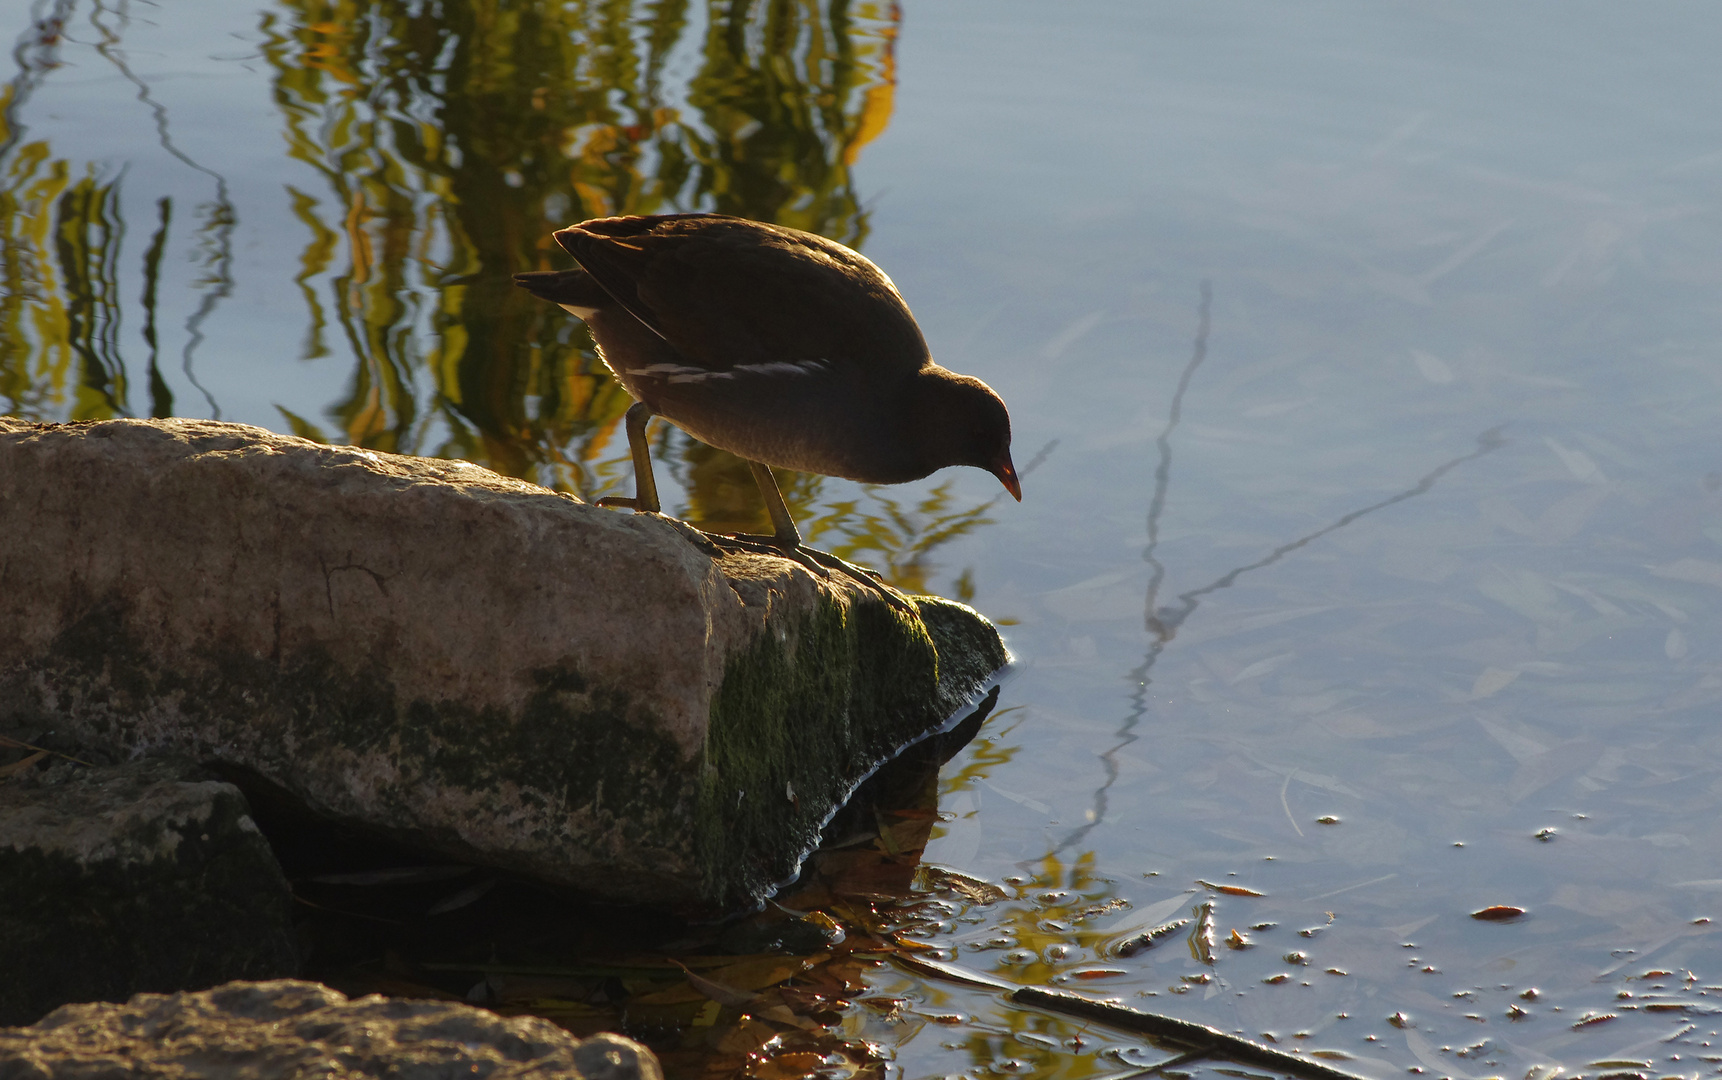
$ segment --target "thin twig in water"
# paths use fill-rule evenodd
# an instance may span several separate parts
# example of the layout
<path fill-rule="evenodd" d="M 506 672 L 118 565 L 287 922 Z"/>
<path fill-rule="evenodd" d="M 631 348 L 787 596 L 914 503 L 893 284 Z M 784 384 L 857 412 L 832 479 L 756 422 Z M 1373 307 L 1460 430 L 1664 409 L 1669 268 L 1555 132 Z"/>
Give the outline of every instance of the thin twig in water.
<path fill-rule="evenodd" d="M 1039 1007 L 1062 1014 L 1093 1020 L 1124 1030 L 1144 1034 L 1189 1046 L 1203 1056 L 1220 1056 L 1245 1064 L 1253 1064 L 1312 1080 L 1362 1080 L 1359 1076 L 1307 1058 L 1271 1048 L 1208 1026 L 1083 997 L 1067 992 L 1025 987 L 1011 993 L 1008 998 L 1014 1003 Z"/>
<path fill-rule="evenodd" d="M 1069 992 L 1018 986 L 981 973 L 899 952 L 893 955 L 899 964 L 917 973 L 1005 992 L 1010 1002 L 1101 1023 L 1119 1030 L 1142 1034 L 1191 1049 L 1146 1071 L 1198 1058 L 1219 1057 L 1272 1069 L 1307 1080 L 1364 1080 L 1357 1075 L 1299 1055 L 1283 1052 L 1209 1026 L 1084 997 Z"/>
<path fill-rule="evenodd" d="M 1289 807 L 1289 802 L 1287 797 L 1291 781 L 1295 773 L 1295 771 L 1287 774 L 1280 795 L 1282 806 L 1295 831 L 1300 838 L 1304 835 Z"/>

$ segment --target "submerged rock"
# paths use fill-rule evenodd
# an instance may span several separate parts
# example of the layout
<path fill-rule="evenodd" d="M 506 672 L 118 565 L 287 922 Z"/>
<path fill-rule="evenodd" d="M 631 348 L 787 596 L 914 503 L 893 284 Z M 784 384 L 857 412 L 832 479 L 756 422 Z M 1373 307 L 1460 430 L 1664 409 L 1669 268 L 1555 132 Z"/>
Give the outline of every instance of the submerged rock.
<path fill-rule="evenodd" d="M 367 1077 L 427 1080 L 542 1078 L 564 1080 L 663 1080 L 660 1065 L 648 1049 L 610 1033 L 580 1040 L 546 1020 L 533 1017 L 506 1018 L 460 1003 L 368 997 L 354 1000 L 317 983 L 283 980 L 270 982 L 233 982 L 202 993 L 140 994 L 124 1004 L 96 1003 L 64 1006 L 30 1027 L 0 1029 L 0 1079 L 43 1080 L 101 1077 L 199 1077 L 208 1080 L 356 1080 Z"/>
<path fill-rule="evenodd" d="M 951 715 L 1007 658 L 995 629 L 967 607 L 924 597 L 910 616 L 839 574 L 824 579 L 781 557 L 721 553 L 695 530 L 667 518 L 607 510 L 469 465 L 324 446 L 239 425 L 192 421 L 124 421 L 47 426 L 0 420 L 0 731 L 52 729 L 56 738 L 123 758 L 172 753 L 218 768 L 252 794 L 413 847 L 610 897 L 710 911 L 748 905 L 789 875 L 817 841 L 820 824 L 877 764 Z"/>

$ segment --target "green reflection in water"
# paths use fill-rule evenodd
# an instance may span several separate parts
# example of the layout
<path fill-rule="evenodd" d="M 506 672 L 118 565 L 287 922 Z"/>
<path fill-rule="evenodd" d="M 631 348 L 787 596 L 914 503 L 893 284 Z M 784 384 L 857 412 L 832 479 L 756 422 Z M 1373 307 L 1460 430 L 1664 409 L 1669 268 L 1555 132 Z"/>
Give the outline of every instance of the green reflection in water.
<path fill-rule="evenodd" d="M 0 194 L 0 390 L 8 414 L 35 419 L 51 415 L 64 400 L 72 359 L 70 318 L 55 270 L 50 239 L 59 232 L 54 215 L 71 183 L 68 162 L 53 159 L 45 141 L 25 144 L 7 158 Z"/>
<path fill-rule="evenodd" d="M 71 185 L 72 168 L 68 162 L 54 157 L 46 140 L 27 140 L 21 114 L 39 84 L 56 65 L 60 10 L 56 9 L 21 39 L 14 53 L 20 70 L 0 92 L 0 392 L 7 414 L 34 419 L 65 413 L 73 355 L 70 313 L 55 270 L 54 240 L 63 227 L 55 218 Z"/>
<path fill-rule="evenodd" d="M 26 139 L 25 105 L 62 62 L 67 27 L 76 5 L 69 0 L 38 9 L 38 18 L 13 51 L 19 71 L 0 92 L 0 391 L 6 414 L 40 420 L 90 420 L 132 415 L 120 334 L 124 304 L 120 289 L 125 227 L 120 181 L 130 167 L 88 162 L 78 168 L 53 154 L 48 138 Z M 202 324 L 232 291 L 232 234 L 238 223 L 223 175 L 192 160 L 172 142 L 166 108 L 154 98 L 150 87 L 131 70 L 120 47 L 127 14 L 94 0 L 89 9 L 87 47 L 137 90 L 135 99 L 150 108 L 160 149 L 215 182 L 214 198 L 199 206 L 195 232 L 198 303 L 183 325 L 188 337 L 180 364 L 186 380 L 197 386 L 191 359 L 203 339 Z M 172 415 L 173 393 L 159 370 L 157 323 L 160 276 L 171 216 L 171 198 L 158 200 L 159 220 L 143 258 L 142 335 L 148 348 L 150 416 Z M 219 418 L 219 406 L 204 392 L 211 414 Z"/>
<path fill-rule="evenodd" d="M 65 309 L 67 343 L 79 360 L 82 373 L 73 414 L 78 419 L 116 415 L 126 395 L 125 373 L 117 351 L 120 320 L 116 262 L 124 227 L 117 214 L 118 180 L 105 184 L 90 175 L 65 189 L 56 202 L 53 245 L 69 302 Z"/>

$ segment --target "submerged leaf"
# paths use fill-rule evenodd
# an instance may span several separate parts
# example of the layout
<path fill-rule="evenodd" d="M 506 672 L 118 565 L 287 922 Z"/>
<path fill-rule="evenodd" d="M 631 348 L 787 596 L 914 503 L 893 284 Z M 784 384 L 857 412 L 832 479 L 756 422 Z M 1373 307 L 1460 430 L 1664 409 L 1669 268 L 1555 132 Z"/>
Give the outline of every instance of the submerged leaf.
<path fill-rule="evenodd" d="M 689 985 L 676 987 L 635 998 L 634 1003 L 650 1005 L 684 1004 L 698 1001 L 703 998 L 740 1008 L 756 999 L 756 991 L 779 984 L 826 960 L 829 956 L 793 957 L 770 955 L 745 959 L 711 971 L 708 976 L 700 976 L 683 966 Z"/>
<path fill-rule="evenodd" d="M 468 906 L 485 896 L 498 884 L 498 878 L 487 878 L 446 896 L 431 906 L 427 911 L 427 916 L 435 916 L 449 913 Z"/>
<path fill-rule="evenodd" d="M 0 767 L 0 778 L 5 778 L 24 771 L 36 764 L 48 755 L 48 751 L 40 750 L 18 761 Z"/>
<path fill-rule="evenodd" d="M 995 884 L 948 868 L 931 864 L 922 864 L 917 875 L 917 884 L 931 891 L 944 891 L 953 892 L 974 904 L 987 904 L 1007 900 L 1010 894 Z"/>

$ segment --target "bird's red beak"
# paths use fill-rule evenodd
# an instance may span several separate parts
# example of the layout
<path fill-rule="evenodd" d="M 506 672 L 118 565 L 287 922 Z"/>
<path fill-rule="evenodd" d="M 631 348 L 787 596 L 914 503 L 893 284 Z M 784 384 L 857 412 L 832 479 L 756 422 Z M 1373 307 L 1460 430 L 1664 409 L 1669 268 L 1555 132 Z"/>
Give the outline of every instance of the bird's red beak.
<path fill-rule="evenodd" d="M 1006 489 L 1019 503 L 1022 499 L 1021 486 L 1013 464 L 1007 456 L 993 469 L 994 475 L 998 477 Z"/>

